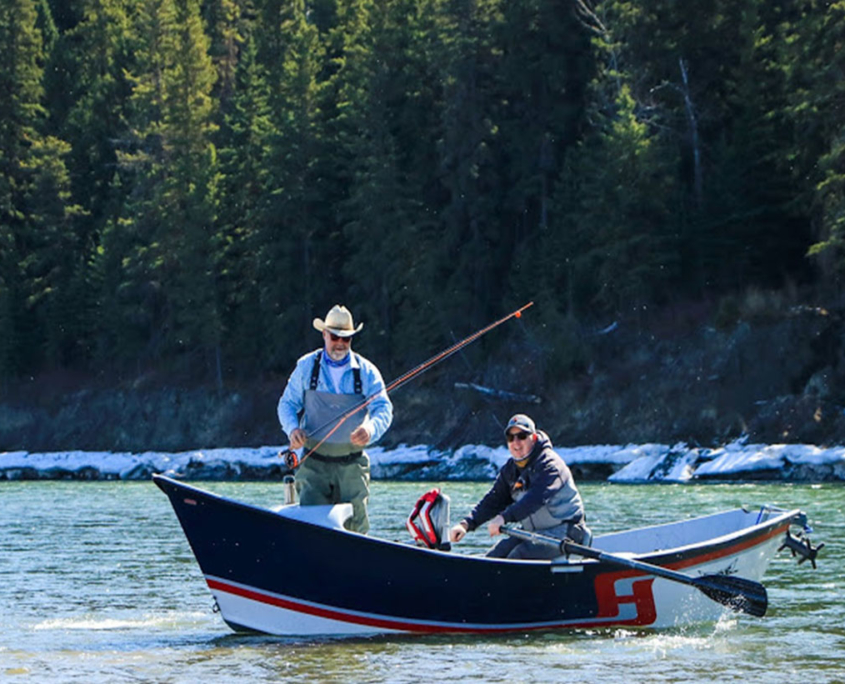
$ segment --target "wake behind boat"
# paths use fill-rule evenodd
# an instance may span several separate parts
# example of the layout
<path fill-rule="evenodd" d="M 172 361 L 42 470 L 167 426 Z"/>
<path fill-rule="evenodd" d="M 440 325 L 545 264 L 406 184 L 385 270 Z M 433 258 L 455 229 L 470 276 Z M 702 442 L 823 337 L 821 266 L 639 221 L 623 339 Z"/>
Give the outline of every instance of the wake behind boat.
<path fill-rule="evenodd" d="M 233 629 L 279 635 L 369 635 L 391 633 L 485 633 L 626 626 L 660 628 L 718 619 L 726 605 L 757 616 L 766 611 L 765 589 L 759 583 L 773 555 L 783 546 L 814 562 L 816 550 L 805 537 L 790 535 L 790 526 L 807 524 L 804 513 L 762 506 L 758 512 L 738 509 L 683 521 L 596 536 L 586 558 L 563 555 L 555 560 L 514 560 L 465 555 L 367 536 L 345 530 L 342 524 L 351 513 L 351 505 L 301 507 L 295 504 L 271 510 L 235 501 L 156 474 L 154 481 L 168 496 L 225 622 Z"/>

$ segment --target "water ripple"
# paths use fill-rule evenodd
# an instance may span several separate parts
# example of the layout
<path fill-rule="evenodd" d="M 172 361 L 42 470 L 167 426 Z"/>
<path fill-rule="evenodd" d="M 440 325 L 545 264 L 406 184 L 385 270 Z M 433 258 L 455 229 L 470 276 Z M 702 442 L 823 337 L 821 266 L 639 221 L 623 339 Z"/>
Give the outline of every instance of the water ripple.
<path fill-rule="evenodd" d="M 555 681 L 743 683 L 780 684 L 791 679 L 833 684 L 845 682 L 845 605 L 840 568 L 845 567 L 841 540 L 845 525 L 842 487 L 761 484 L 688 486 L 586 484 L 581 487 L 592 528 L 598 533 L 697 515 L 743 504 L 758 506 L 763 503 L 807 509 L 818 538 L 827 542 L 816 571 L 783 553 L 773 561 L 764 579 L 770 594 L 770 614 L 760 620 L 728 613 L 720 622 L 674 630 L 589 630 L 489 636 L 446 635 L 335 639 L 283 639 L 232 634 L 212 608 L 213 602 L 166 498 L 150 483 L 0 482 L 0 620 L 0 681 L 102 684 L 127 681 L 166 683 L 240 681 L 417 683 L 423 678 L 454 682 L 550 682 Z M 371 509 L 372 533 L 405 542 L 404 520 L 419 495 L 438 484 L 374 482 Z M 281 498 L 279 485 L 271 483 L 216 483 L 208 489 L 257 504 L 274 506 Z M 453 521 L 464 515 L 487 488 L 484 483 L 438 483 L 451 496 Z M 492 540 L 480 529 L 455 549 L 456 553 L 480 553 Z"/>

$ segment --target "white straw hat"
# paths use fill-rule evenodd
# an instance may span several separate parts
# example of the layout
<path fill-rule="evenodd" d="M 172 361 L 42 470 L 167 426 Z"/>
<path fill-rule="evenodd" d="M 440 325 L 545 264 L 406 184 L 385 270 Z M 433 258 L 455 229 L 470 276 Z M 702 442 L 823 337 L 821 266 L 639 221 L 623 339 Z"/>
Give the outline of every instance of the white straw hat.
<path fill-rule="evenodd" d="M 364 327 L 362 323 L 355 327 L 351 312 L 344 306 L 340 305 L 335 305 L 328 313 L 324 321 L 319 318 L 315 318 L 313 322 L 314 328 L 322 333 L 325 329 L 340 337 L 351 337 L 360 331 Z"/>

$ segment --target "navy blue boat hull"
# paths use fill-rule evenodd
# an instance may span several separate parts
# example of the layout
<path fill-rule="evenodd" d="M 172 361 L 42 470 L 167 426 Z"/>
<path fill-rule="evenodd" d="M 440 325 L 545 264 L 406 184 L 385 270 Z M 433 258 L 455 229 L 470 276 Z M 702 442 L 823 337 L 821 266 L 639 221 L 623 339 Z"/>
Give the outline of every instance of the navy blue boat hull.
<path fill-rule="evenodd" d="M 568 564 L 490 559 L 437 551 L 378 539 L 285 517 L 276 512 L 228 499 L 164 477 L 155 476 L 155 483 L 167 494 L 224 619 L 231 627 L 280 634 L 325 633 L 329 634 L 403 632 L 491 632 L 628 625 L 645 626 L 666 623 L 658 619 L 658 608 L 668 600 L 654 599 L 654 577 L 593 561 Z M 786 520 L 707 547 L 649 557 L 647 561 L 680 569 L 714 562 L 765 547 L 766 554 L 790 523 Z M 671 600 L 701 601 L 695 589 L 663 582 L 673 594 Z"/>

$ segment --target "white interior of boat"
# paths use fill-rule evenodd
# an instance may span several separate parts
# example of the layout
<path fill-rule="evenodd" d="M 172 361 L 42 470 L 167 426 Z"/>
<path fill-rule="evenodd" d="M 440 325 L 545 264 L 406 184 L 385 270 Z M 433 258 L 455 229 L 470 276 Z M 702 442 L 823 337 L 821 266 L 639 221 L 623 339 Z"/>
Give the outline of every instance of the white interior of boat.
<path fill-rule="evenodd" d="M 696 518 L 595 536 L 591 547 L 612 553 L 637 555 L 698 545 L 740 532 L 787 512 L 775 507 L 764 506 L 759 509 L 749 511 L 741 508 Z M 344 524 L 352 515 L 352 505 L 347 503 L 333 505 L 303 506 L 297 504 L 277 506 L 271 509 L 280 515 L 307 523 L 345 531 Z"/>
<path fill-rule="evenodd" d="M 334 529 L 344 529 L 344 522 L 351 517 L 353 512 L 352 504 L 347 503 L 331 505 L 303 506 L 296 504 L 278 506 L 271 509 L 279 514 L 289 518 L 308 523 Z"/>
<path fill-rule="evenodd" d="M 634 529 L 626 531 L 594 536 L 592 547 L 612 553 L 625 552 L 640 554 L 663 550 L 682 548 L 716 540 L 736 533 L 764 522 L 774 516 L 787 512 L 765 506 L 758 510 L 749 511 L 738 509 L 686 520 Z"/>

